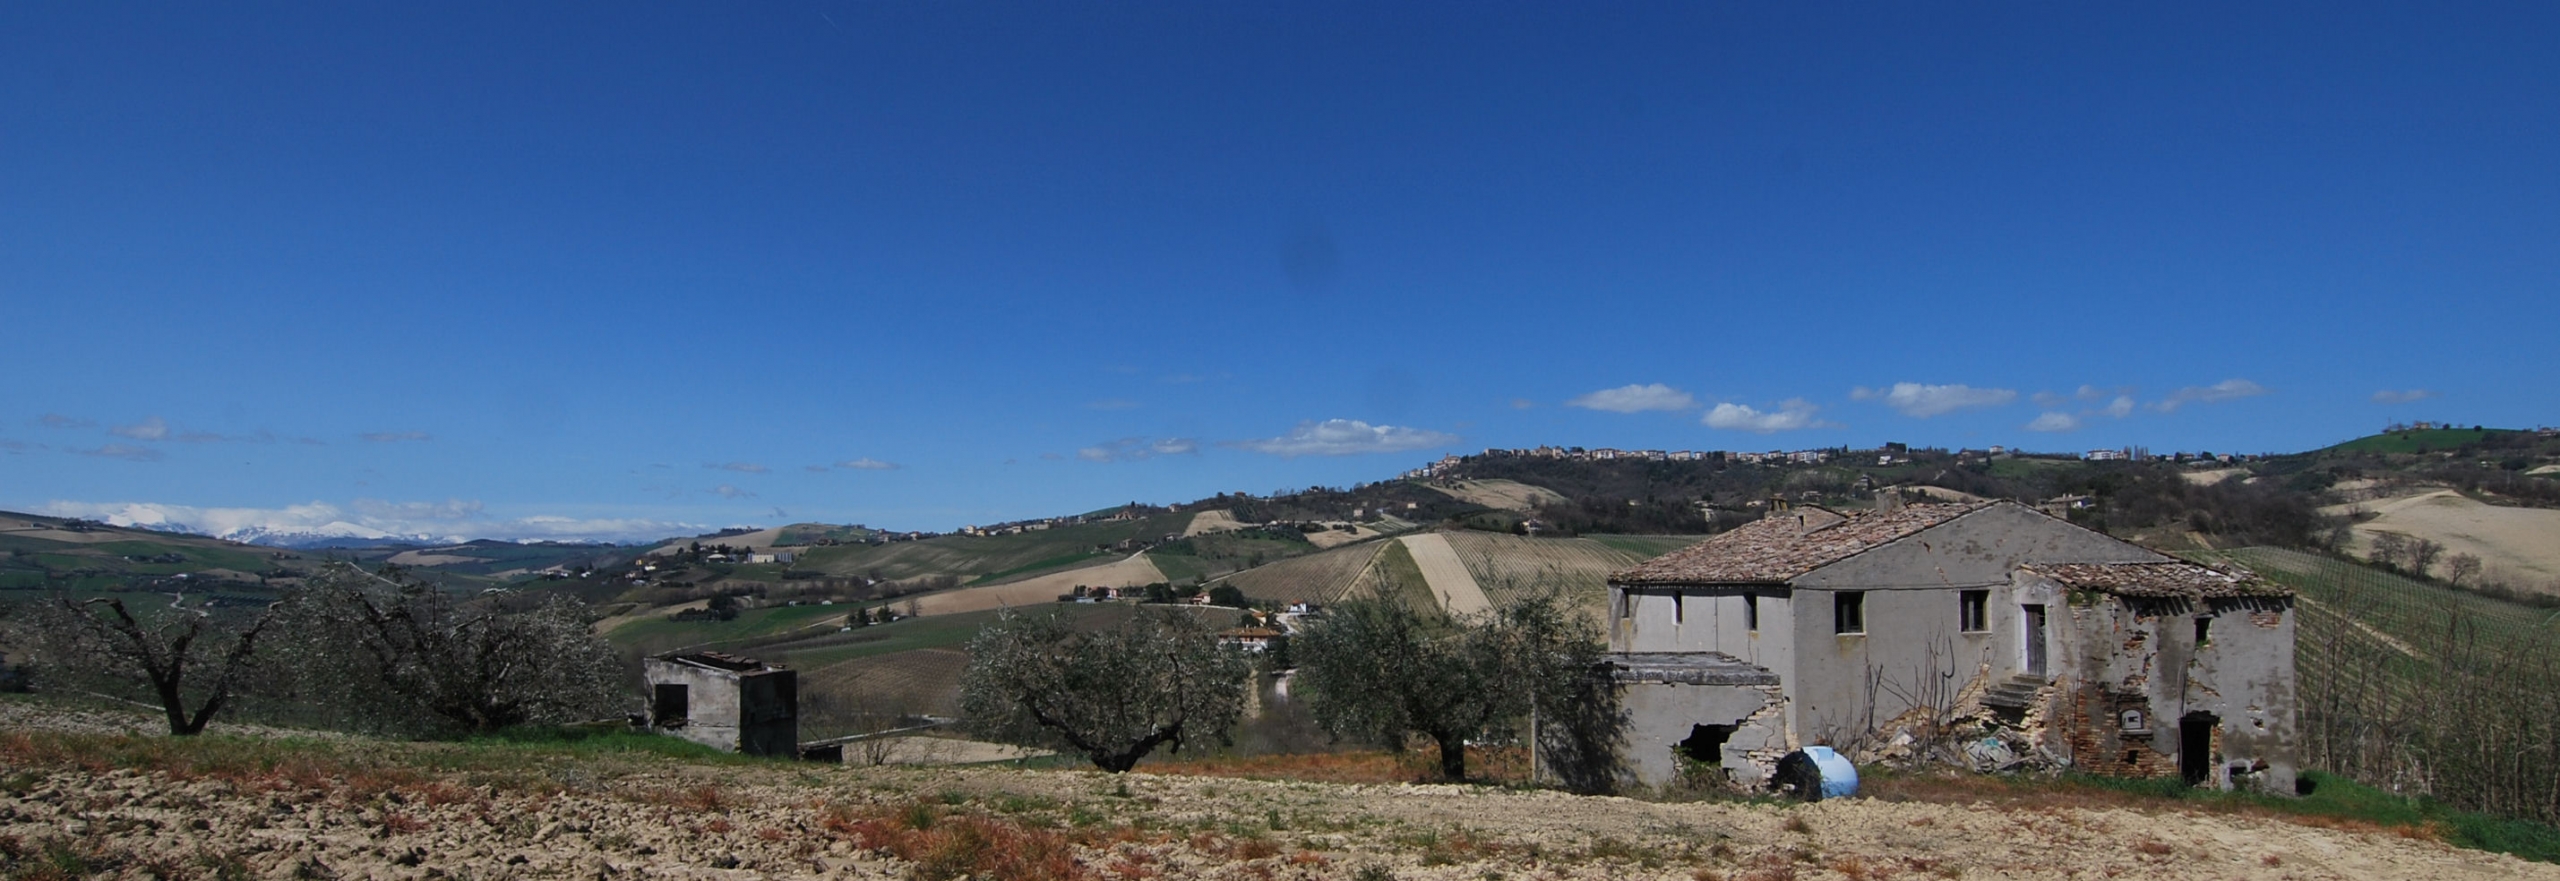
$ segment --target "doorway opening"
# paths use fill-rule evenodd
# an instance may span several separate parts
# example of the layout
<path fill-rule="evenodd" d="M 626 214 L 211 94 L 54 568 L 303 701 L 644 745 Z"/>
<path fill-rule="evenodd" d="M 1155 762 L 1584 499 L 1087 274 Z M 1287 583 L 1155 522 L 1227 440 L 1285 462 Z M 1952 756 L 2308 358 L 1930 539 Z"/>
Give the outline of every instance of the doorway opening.
<path fill-rule="evenodd" d="M 2193 786 L 2216 782 L 2211 780 L 2215 764 L 2213 753 L 2213 737 L 2220 720 L 2212 713 L 2195 712 L 2184 715 L 2180 722 L 2179 772 L 2187 784 Z"/>

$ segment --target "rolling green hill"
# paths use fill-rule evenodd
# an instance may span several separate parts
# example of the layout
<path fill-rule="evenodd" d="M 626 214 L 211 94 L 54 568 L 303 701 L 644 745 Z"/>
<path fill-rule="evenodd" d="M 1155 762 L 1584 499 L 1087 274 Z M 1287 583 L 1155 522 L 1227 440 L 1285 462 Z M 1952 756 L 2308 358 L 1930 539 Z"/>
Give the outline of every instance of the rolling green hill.
<path fill-rule="evenodd" d="M 12 513 L 0 512 L 0 591 L 94 591 L 186 577 L 189 582 L 217 590 L 258 591 L 271 579 L 291 579 L 317 562 L 304 554 L 207 538 Z"/>
<path fill-rule="evenodd" d="M 947 535 L 918 541 L 807 547 L 792 568 L 829 577 L 861 576 L 887 580 L 899 580 L 931 575 L 954 575 L 971 580 L 1000 581 L 1109 560 L 1115 555 L 1096 550 L 1126 540 L 1156 541 L 1183 531 L 1193 515 L 1185 513 L 1152 516 L 1133 520 L 1068 525 L 1010 535 L 984 536 Z"/>

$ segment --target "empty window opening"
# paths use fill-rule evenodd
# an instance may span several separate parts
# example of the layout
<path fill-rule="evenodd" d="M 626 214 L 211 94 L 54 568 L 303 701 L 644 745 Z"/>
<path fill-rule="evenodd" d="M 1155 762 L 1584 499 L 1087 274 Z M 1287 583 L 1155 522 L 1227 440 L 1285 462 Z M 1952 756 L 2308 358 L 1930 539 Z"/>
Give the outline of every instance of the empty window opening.
<path fill-rule="evenodd" d="M 2201 646 L 2209 644 L 2212 620 L 2211 616 L 2197 616 L 2194 620 L 2193 627 L 2195 644 Z"/>
<path fill-rule="evenodd" d="M 689 686 L 679 683 L 662 683 L 655 685 L 653 690 L 652 713 L 655 724 L 663 727 L 683 723 L 689 716 Z"/>
<path fill-rule="evenodd" d="M 1674 594 L 1672 598 L 1674 610 L 1675 625 L 1684 624 L 1685 618 L 1686 596 L 1681 594 Z"/>
<path fill-rule="evenodd" d="M 1738 729 L 1738 725 L 1703 725 L 1694 725 L 1690 737 L 1674 745 L 1678 754 L 1690 760 L 1710 765 L 1722 765 L 1722 747 Z"/>
<path fill-rule="evenodd" d="M 1760 630 L 1760 613 L 1757 595 L 1745 595 L 1743 599 L 1747 631 L 1755 632 Z"/>
<path fill-rule="evenodd" d="M 1863 611 L 1863 592 L 1853 591 L 1843 591 L 1834 594 L 1835 634 L 1862 634 L 1866 632 Z"/>
<path fill-rule="evenodd" d="M 1989 590 L 1966 590 L 1960 592 L 1960 630 L 1967 632 L 1980 632 L 1989 630 L 1987 613 Z"/>

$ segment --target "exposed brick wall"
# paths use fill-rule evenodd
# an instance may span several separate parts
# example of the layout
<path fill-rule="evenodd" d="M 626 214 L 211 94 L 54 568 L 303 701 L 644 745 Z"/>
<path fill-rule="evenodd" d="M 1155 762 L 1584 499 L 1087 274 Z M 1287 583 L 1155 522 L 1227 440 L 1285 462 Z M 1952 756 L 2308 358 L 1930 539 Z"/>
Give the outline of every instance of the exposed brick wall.
<path fill-rule="evenodd" d="M 2163 722 L 2142 693 L 2114 691 L 2091 684 L 2072 689 L 2064 736 L 2069 743 L 2076 768 L 2089 773 L 2126 777 L 2175 777 L 2180 773 L 2177 755 L 2158 751 L 2152 748 L 2152 734 L 2126 735 L 2121 730 L 2121 713 L 2128 709 L 2141 709 L 2151 732 L 2156 732 Z M 2165 724 L 2176 725 L 2175 719 Z"/>

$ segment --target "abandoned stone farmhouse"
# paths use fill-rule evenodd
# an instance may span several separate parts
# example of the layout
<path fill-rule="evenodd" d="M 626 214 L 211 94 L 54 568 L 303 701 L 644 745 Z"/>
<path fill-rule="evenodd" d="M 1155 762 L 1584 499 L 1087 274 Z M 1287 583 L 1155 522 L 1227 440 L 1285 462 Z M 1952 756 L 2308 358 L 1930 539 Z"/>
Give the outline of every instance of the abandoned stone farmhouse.
<path fill-rule="evenodd" d="M 1930 752 L 1983 768 L 2042 763 L 2116 775 L 2181 776 L 2198 785 L 2294 791 L 2294 610 L 2291 592 L 2246 574 L 2193 565 L 2006 501 L 1956 505 L 1921 505 L 1845 513 L 1811 506 L 1788 509 L 1610 576 L 1608 645 L 1627 716 L 1620 777 L 1655 785 L 1706 772 L 1746 786 L 1767 780 L 1785 753 L 1815 743 L 1871 758 L 1891 752 Z"/>

